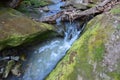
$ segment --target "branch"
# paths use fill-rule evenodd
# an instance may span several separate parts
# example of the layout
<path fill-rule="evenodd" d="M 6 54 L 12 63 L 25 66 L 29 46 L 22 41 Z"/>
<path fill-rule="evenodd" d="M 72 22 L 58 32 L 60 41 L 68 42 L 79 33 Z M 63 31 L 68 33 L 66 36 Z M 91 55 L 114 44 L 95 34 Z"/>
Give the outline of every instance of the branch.
<path fill-rule="evenodd" d="M 119 3 L 120 3 L 120 0 L 104 0 L 104 1 L 92 8 L 88 9 L 84 11 L 76 10 L 77 9 L 71 10 L 65 10 L 58 13 L 52 16 L 44 18 L 44 19 L 40 21 L 50 23 L 55 23 L 57 18 L 61 18 L 61 21 L 72 21 L 79 18 L 84 17 L 95 14 L 99 14 L 110 10 L 113 6 Z"/>

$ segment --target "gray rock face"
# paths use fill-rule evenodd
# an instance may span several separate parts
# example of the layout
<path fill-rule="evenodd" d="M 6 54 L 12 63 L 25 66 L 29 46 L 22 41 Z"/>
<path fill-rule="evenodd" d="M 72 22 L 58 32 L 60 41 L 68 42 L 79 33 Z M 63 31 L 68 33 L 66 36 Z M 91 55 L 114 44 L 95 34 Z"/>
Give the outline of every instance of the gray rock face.
<path fill-rule="evenodd" d="M 117 21 L 115 21 L 115 25 L 117 25 L 112 27 L 115 27 L 116 29 L 114 32 L 113 32 L 109 39 L 109 41 L 105 44 L 106 52 L 104 56 L 103 62 L 103 66 L 106 66 L 107 67 L 107 71 L 111 72 L 114 71 L 118 69 L 118 65 L 120 62 L 120 48 L 119 50 L 120 46 L 120 29 L 117 29 L 118 28 L 115 26 L 118 26 L 119 22 Z"/>

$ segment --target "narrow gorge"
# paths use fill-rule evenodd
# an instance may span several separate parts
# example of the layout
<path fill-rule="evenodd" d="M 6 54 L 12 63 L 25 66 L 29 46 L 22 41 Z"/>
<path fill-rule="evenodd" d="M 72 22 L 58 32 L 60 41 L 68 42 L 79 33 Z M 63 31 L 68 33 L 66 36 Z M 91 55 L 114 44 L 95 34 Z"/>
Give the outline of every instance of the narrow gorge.
<path fill-rule="evenodd" d="M 16 5 L 15 9 L 13 9 L 8 5 L 4 2 L 5 6 L 4 5 L 0 5 L 0 45 L 0 80 L 119 80 L 120 78 L 120 49 L 119 51 L 120 43 L 120 7 L 119 0 L 97 0 L 99 1 L 93 0 L 74 0 L 76 1 L 70 0 L 49 0 L 51 1 L 46 0 L 38 1 L 40 0 L 31 1 L 24 0 L 22 1 L 20 0 L 21 3 L 17 4 Z M 105 6 L 100 6 L 103 4 Z M 104 7 L 106 9 L 101 9 Z"/>

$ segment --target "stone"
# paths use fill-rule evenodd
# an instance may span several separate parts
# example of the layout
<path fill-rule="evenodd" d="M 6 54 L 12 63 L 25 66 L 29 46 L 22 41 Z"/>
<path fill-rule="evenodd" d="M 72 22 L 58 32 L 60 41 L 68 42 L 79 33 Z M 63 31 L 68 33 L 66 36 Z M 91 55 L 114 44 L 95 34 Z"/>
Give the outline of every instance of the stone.
<path fill-rule="evenodd" d="M 19 61 L 19 56 L 10 56 L 10 59 L 15 61 Z"/>
<path fill-rule="evenodd" d="M 11 61 L 8 61 L 4 71 L 3 74 L 3 78 L 7 78 L 12 68 L 15 63 L 15 61 L 13 60 L 9 60 Z"/>
<path fill-rule="evenodd" d="M 20 64 L 16 64 L 14 68 L 11 70 L 12 74 L 18 77 L 21 75 L 21 71 L 20 67 L 21 69 L 21 64 L 19 63 Z"/>
<path fill-rule="evenodd" d="M 49 10 L 48 6 L 46 6 L 41 9 L 45 12 L 48 12 Z"/>
<path fill-rule="evenodd" d="M 34 42 L 33 41 L 37 42 L 38 41 L 43 41 L 49 37 L 54 37 L 52 36 L 56 34 L 54 26 L 53 26 L 49 24 L 38 22 L 32 20 L 27 17 L 21 13 L 15 10 L 10 8 L 6 8 L 0 7 L 0 22 L 3 22 L 1 23 L 0 24 L 0 50 L 1 50 L 7 47 L 7 48 L 12 47 L 18 46 L 23 44 L 26 45 L 24 44 L 29 45 L 27 44 L 32 45 L 30 44 Z"/>
<path fill-rule="evenodd" d="M 120 78 L 120 39 L 120 26 L 120 22 L 118 18 L 120 18 L 120 15 L 118 15 L 120 11 L 120 5 L 116 5 L 112 10 L 107 13 L 111 13 L 109 14 L 101 14 L 95 17 L 91 20 L 89 21 L 82 34 L 80 38 L 76 41 L 75 42 L 65 56 L 57 65 L 53 71 L 46 77 L 46 80 L 119 80 Z M 118 37 L 113 40 L 112 40 L 113 36 Z M 116 20 L 116 24 L 115 22 Z M 73 55 L 75 56 L 72 56 Z"/>

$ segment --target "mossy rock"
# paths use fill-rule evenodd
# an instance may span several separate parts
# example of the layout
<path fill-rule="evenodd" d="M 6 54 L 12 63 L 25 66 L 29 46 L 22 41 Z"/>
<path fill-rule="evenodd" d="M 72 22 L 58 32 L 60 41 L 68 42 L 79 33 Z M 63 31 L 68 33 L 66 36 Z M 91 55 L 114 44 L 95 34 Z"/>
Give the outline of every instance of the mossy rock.
<path fill-rule="evenodd" d="M 36 39 L 43 41 L 47 38 L 52 34 L 55 33 L 55 30 L 53 26 L 48 24 L 37 22 L 30 19 L 24 16 L 24 15 L 17 11 L 13 9 L 9 8 L 0 8 L 0 50 L 4 48 L 9 47 L 19 46 L 19 45 L 32 42 L 34 40 L 38 40 Z"/>
<path fill-rule="evenodd" d="M 119 13 L 120 5 L 116 5 L 110 12 L 112 14 L 102 14 L 97 16 L 90 21 L 87 25 L 84 31 L 84 32 L 79 39 L 75 42 L 67 53 L 65 57 L 58 63 L 56 67 L 46 78 L 46 80 L 119 80 L 120 78 L 120 48 L 119 50 L 120 42 L 120 20 L 119 22 L 120 15 L 118 15 Z"/>
<path fill-rule="evenodd" d="M 23 0 L 20 5 L 17 9 L 21 11 L 26 11 L 27 9 L 27 8 L 31 7 L 36 8 L 46 6 L 53 3 L 51 0 Z"/>

